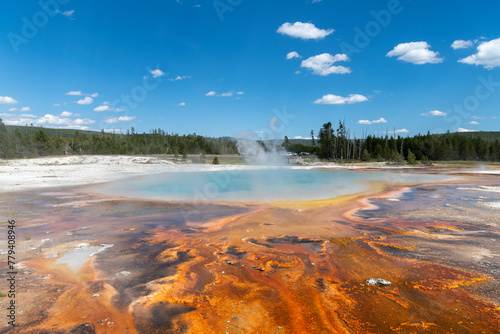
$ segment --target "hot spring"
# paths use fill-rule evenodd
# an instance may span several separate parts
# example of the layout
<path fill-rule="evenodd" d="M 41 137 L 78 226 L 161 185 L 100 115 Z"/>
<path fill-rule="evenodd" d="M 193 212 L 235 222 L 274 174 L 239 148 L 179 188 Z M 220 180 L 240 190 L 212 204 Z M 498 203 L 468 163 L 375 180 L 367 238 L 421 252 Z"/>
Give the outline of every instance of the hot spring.
<path fill-rule="evenodd" d="M 371 172 L 340 169 L 317 169 L 294 167 L 247 167 L 242 168 L 228 169 L 183 171 L 179 170 L 141 177 L 130 178 L 96 187 L 94 191 L 105 195 L 152 199 L 183 201 L 254 201 L 258 202 L 319 200 L 366 191 L 373 182 L 383 182 L 389 184 L 413 184 L 435 182 L 453 179 L 449 176 L 426 174 L 416 174 L 397 171 Z"/>

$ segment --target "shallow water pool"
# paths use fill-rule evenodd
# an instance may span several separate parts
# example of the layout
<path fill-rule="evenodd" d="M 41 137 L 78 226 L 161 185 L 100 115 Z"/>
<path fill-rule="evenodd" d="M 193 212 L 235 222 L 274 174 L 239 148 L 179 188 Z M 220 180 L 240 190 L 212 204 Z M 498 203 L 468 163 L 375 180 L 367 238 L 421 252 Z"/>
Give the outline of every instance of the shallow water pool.
<path fill-rule="evenodd" d="M 179 171 L 142 177 L 127 179 L 97 187 L 94 191 L 107 195 L 154 199 L 189 201 L 256 201 L 260 202 L 317 200 L 326 199 L 349 194 L 357 193 L 367 190 L 372 182 L 376 181 L 394 184 L 401 183 L 418 183 L 437 182 L 452 178 L 448 176 L 428 174 L 416 174 L 398 171 L 371 172 L 336 169 L 315 169 L 280 167 L 278 168 L 267 168 L 232 170 L 202 171 Z"/>

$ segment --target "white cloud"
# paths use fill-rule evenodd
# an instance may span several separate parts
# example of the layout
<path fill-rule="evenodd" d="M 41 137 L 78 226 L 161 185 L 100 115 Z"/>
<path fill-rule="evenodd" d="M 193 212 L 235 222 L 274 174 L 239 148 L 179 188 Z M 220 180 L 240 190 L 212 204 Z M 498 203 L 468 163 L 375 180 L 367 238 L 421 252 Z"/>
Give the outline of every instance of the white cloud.
<path fill-rule="evenodd" d="M 58 107 L 62 105 L 58 103 L 56 103 L 52 105 L 55 107 Z"/>
<path fill-rule="evenodd" d="M 0 96 L 0 105 L 9 104 L 16 104 L 19 102 L 17 101 L 11 97 L 5 96 Z"/>
<path fill-rule="evenodd" d="M 93 98 L 87 96 L 83 99 L 77 101 L 76 103 L 82 105 L 87 105 L 92 103 L 93 102 Z"/>
<path fill-rule="evenodd" d="M 125 133 L 125 131 L 121 129 L 104 129 L 103 128 L 104 132 L 109 133 Z"/>
<path fill-rule="evenodd" d="M 286 35 L 297 38 L 306 39 L 321 39 L 333 33 L 335 31 L 332 29 L 326 29 L 328 30 L 316 28 L 314 24 L 310 23 L 296 22 L 292 24 L 287 21 L 278 28 L 277 32 L 281 34 Z"/>
<path fill-rule="evenodd" d="M 480 123 L 476 121 L 470 121 L 469 124 L 473 125 L 477 125 Z"/>
<path fill-rule="evenodd" d="M 35 115 L 29 114 L 22 114 L 18 116 L 14 115 L 8 115 L 5 120 L 5 124 L 10 125 L 21 125 L 32 124 L 36 126 L 42 126 L 50 128 L 66 128 L 86 130 L 90 129 L 87 125 L 96 123 L 96 120 L 86 119 L 72 119 L 68 118 L 64 111 L 60 116 L 53 115 L 51 114 L 47 114 L 41 117 Z"/>
<path fill-rule="evenodd" d="M 180 75 L 176 76 L 176 77 L 172 79 L 167 79 L 171 81 L 176 81 L 190 78 L 190 76 L 178 76 Z"/>
<path fill-rule="evenodd" d="M 27 112 L 32 111 L 30 107 L 23 107 L 19 110 L 22 112 Z"/>
<path fill-rule="evenodd" d="M 17 108 L 11 108 L 7 111 L 11 112 L 15 112 L 20 110 Z"/>
<path fill-rule="evenodd" d="M 451 47 L 456 50 L 459 49 L 464 49 L 472 47 L 474 43 L 470 40 L 464 41 L 466 40 L 457 40 L 452 43 Z"/>
<path fill-rule="evenodd" d="M 322 98 L 315 101 L 314 100 L 314 104 L 323 104 L 338 105 L 351 104 L 363 102 L 368 101 L 368 98 L 362 95 L 358 94 L 350 94 L 348 97 L 344 97 L 331 94 L 327 94 L 322 97 Z"/>
<path fill-rule="evenodd" d="M 311 57 L 302 61 L 301 67 L 307 68 L 313 71 L 313 74 L 325 76 L 331 74 L 342 74 L 351 73 L 350 69 L 343 66 L 333 66 L 334 62 L 345 61 L 350 61 L 349 57 L 345 54 L 337 54 L 334 56 L 328 53 L 324 53 L 319 55 Z"/>
<path fill-rule="evenodd" d="M 85 125 L 94 124 L 95 122 L 94 120 L 86 119 L 75 119 L 74 122 L 75 124 L 80 125 Z"/>
<path fill-rule="evenodd" d="M 186 106 L 186 103 L 184 102 L 182 102 L 177 105 L 179 106 Z"/>
<path fill-rule="evenodd" d="M 61 114 L 62 117 L 71 117 L 73 114 L 72 113 L 67 111 L 63 111 Z"/>
<path fill-rule="evenodd" d="M 406 129 L 405 128 L 396 130 L 395 131 L 396 134 L 404 133 L 408 133 L 410 132 Z"/>
<path fill-rule="evenodd" d="M 293 52 L 289 52 L 286 56 L 286 59 L 290 60 L 289 59 L 297 58 L 301 58 L 301 56 L 295 51 L 291 51 Z"/>
<path fill-rule="evenodd" d="M 95 112 L 100 112 L 109 111 L 113 110 L 107 105 L 102 105 L 100 106 L 99 106 L 95 108 L 94 109 Z"/>
<path fill-rule="evenodd" d="M 372 123 L 376 124 L 381 123 L 387 123 L 387 120 L 386 119 L 381 117 L 382 118 L 380 118 L 377 120 L 372 121 Z"/>
<path fill-rule="evenodd" d="M 405 62 L 414 64 L 419 65 L 430 63 L 441 63 L 444 59 L 438 57 L 439 53 L 429 50 L 431 46 L 426 42 L 412 42 L 408 43 L 402 43 L 398 45 L 391 51 L 387 53 L 386 57 L 392 57 L 397 56 L 397 59 Z"/>
<path fill-rule="evenodd" d="M 111 124 L 121 122 L 128 122 L 133 120 L 137 117 L 133 116 L 121 116 L 119 117 L 110 118 L 106 120 L 105 119 L 105 123 Z"/>
<path fill-rule="evenodd" d="M 154 79 L 155 78 L 160 77 L 164 75 L 165 75 L 165 73 L 159 69 L 157 69 L 150 71 L 150 72 Z"/>
<path fill-rule="evenodd" d="M 72 10 L 64 11 L 56 10 L 55 12 L 63 15 L 64 16 L 71 18 L 73 15 L 75 11 L 76 10 Z"/>
<path fill-rule="evenodd" d="M 477 132 L 477 130 L 472 130 L 459 127 L 456 131 L 457 132 Z"/>
<path fill-rule="evenodd" d="M 470 118 L 477 120 L 481 120 L 487 118 L 485 117 L 480 117 L 476 115 L 474 115 Z"/>
<path fill-rule="evenodd" d="M 117 112 L 121 112 L 125 110 L 124 108 L 115 108 L 116 113 Z"/>
<path fill-rule="evenodd" d="M 205 94 L 205 96 L 210 96 L 227 97 L 232 97 L 234 94 L 239 95 L 243 95 L 244 93 L 245 92 L 241 91 L 236 92 L 232 90 L 229 91 L 224 93 L 217 94 L 215 91 L 211 91 Z M 235 97 L 238 99 L 241 97 Z"/>
<path fill-rule="evenodd" d="M 387 120 L 384 118 L 382 117 L 376 120 L 371 121 L 367 120 L 360 120 L 356 123 L 361 124 L 368 125 L 372 124 L 387 123 Z"/>
<path fill-rule="evenodd" d="M 33 114 L 21 114 L 20 117 L 31 118 L 37 118 L 39 117 Z"/>
<path fill-rule="evenodd" d="M 83 92 L 79 90 L 77 91 L 70 91 L 65 94 L 65 95 L 72 96 L 85 96 L 89 97 L 94 98 L 98 97 L 99 95 L 97 92 L 92 94 L 88 94 L 82 93 Z M 60 104 L 54 104 L 54 106 L 60 106 Z"/>
<path fill-rule="evenodd" d="M 421 116 L 446 116 L 447 114 L 447 113 L 437 110 L 432 110 L 434 111 L 430 111 L 427 113 L 422 113 Z"/>
<path fill-rule="evenodd" d="M 465 58 L 458 61 L 459 62 L 467 64 L 478 65 L 484 66 L 484 68 L 489 69 L 500 66 L 500 38 L 489 41 L 481 43 L 477 48 L 477 53 Z"/>

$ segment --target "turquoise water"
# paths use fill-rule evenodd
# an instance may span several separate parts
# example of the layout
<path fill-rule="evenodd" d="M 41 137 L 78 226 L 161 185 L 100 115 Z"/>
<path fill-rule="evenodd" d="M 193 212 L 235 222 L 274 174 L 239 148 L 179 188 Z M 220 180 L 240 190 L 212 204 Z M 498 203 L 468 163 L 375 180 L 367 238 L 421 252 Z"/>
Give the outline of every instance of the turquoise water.
<path fill-rule="evenodd" d="M 427 174 L 413 174 L 397 172 L 360 172 L 344 170 L 294 169 L 284 167 L 276 168 L 233 170 L 174 172 L 128 179 L 98 187 L 96 191 L 106 195 L 153 199 L 188 201 L 256 201 L 261 202 L 314 200 L 327 199 L 342 195 L 357 193 L 367 190 L 372 181 L 380 181 L 390 183 L 417 183 L 441 181 L 449 177 Z"/>

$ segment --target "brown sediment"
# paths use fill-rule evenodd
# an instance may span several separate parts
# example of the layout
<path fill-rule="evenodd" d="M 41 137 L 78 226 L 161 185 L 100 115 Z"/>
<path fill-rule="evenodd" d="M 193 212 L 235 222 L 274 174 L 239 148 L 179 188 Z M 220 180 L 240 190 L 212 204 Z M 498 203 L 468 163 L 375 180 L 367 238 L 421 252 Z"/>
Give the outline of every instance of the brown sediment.
<path fill-rule="evenodd" d="M 393 202 L 383 200 L 399 198 L 398 207 L 411 208 L 419 203 L 420 197 L 405 203 L 403 196 L 411 187 L 380 188 L 378 193 L 348 196 L 325 201 L 263 204 L 231 203 L 207 205 L 200 216 L 200 207 L 160 201 L 136 201 L 87 195 L 75 204 L 65 208 L 65 215 L 40 217 L 20 221 L 35 238 L 42 239 L 44 226 L 50 226 L 50 246 L 38 246 L 40 251 L 56 253 L 80 242 L 96 245 L 112 243 L 113 247 L 93 257 L 76 272 L 39 252 L 27 254 L 24 263 L 25 287 L 33 294 L 30 300 L 52 300 L 44 305 L 32 306 L 26 316 L 20 316 L 20 333 L 67 332 L 86 324 L 99 333 L 414 333 L 498 333 L 500 305 L 480 292 L 482 286 L 490 284 L 493 291 L 500 286 L 498 275 L 459 261 L 459 250 L 453 242 L 461 242 L 469 250 L 493 236 L 489 235 L 472 240 L 459 233 L 473 228 L 466 222 L 448 222 L 441 219 L 404 220 L 397 217 L 396 211 L 385 207 Z M 371 278 L 382 278 L 393 282 L 389 287 L 371 286 L 365 282 Z M 127 207 L 108 216 L 110 200 Z M 491 248 L 482 255 L 498 253 L 498 246 L 490 241 Z M 156 211 L 146 216 L 133 213 L 145 208 Z M 480 233 L 499 233 L 495 227 L 486 227 Z M 45 205 L 56 200 L 45 195 Z M 443 191 L 434 183 L 432 193 Z M 27 321 L 28 315 L 37 318 L 36 322 Z M 42 281 L 40 275 L 51 276 Z M 493 177 L 488 182 L 497 182 Z"/>

